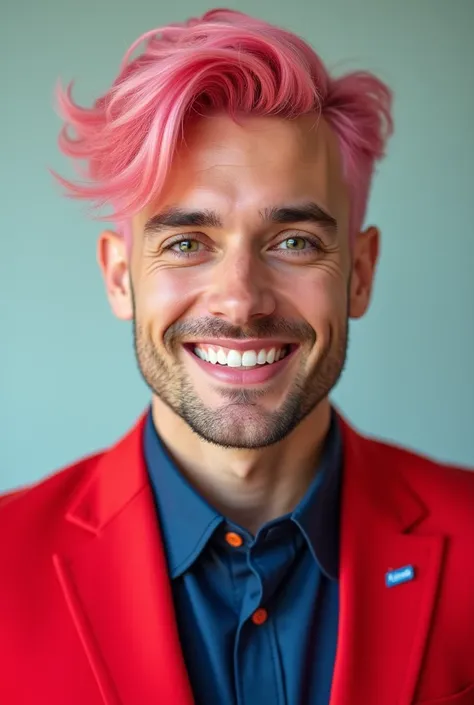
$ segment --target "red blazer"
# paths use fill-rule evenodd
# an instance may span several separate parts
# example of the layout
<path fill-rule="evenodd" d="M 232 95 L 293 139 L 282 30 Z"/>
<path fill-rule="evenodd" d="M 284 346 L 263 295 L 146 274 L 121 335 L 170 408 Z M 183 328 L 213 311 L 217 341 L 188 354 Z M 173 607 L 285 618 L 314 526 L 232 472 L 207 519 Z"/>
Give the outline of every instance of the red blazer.
<path fill-rule="evenodd" d="M 193 699 L 180 647 L 162 542 L 142 452 L 143 420 L 112 449 L 88 458 L 33 486 L 0 498 L 0 704 L 8 705 L 192 705 Z M 362 437 L 342 421 L 344 448 L 341 536 L 340 615 L 337 652 L 330 705 L 474 705 L 474 474 L 436 463 L 394 447 Z M 385 573 L 409 565 L 414 567 L 415 579 L 391 588 L 385 586 Z"/>

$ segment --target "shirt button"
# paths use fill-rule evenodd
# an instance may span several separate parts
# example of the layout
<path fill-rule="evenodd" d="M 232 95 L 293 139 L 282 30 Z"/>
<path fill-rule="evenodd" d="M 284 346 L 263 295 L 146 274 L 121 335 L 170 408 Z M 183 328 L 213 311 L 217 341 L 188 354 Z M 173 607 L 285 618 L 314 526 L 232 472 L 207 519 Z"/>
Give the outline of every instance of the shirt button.
<path fill-rule="evenodd" d="M 243 542 L 243 541 L 242 537 L 238 534 L 234 532 L 227 532 L 225 535 L 225 539 L 227 543 L 231 546 L 235 548 L 242 546 Z"/>
<path fill-rule="evenodd" d="M 253 623 L 258 626 L 262 625 L 267 621 L 268 617 L 268 613 L 266 609 L 264 608 L 258 608 L 253 614 L 251 618 Z"/>

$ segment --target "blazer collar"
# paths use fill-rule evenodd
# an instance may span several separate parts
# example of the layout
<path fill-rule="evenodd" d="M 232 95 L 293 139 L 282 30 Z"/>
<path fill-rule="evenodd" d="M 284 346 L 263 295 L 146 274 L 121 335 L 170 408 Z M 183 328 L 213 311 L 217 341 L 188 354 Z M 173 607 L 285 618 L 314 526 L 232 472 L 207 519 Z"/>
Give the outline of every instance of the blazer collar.
<path fill-rule="evenodd" d="M 67 520 L 94 534 L 101 532 L 114 517 L 139 493 L 149 484 L 143 450 L 143 436 L 147 413 L 144 413 L 129 432 L 125 435 L 112 447 L 96 459 L 95 466 L 83 484 L 79 487 L 70 504 L 66 516 Z"/>
<path fill-rule="evenodd" d="M 143 446 L 143 438 L 147 417 L 146 411 L 130 431 L 109 450 L 98 457 L 94 470 L 75 494 L 69 506 L 66 516 L 69 521 L 95 534 L 99 533 L 122 509 L 136 495 L 149 485 Z M 366 504 L 370 507 L 370 512 L 376 514 L 379 521 L 397 531 L 405 532 L 411 529 L 428 515 L 429 511 L 401 475 L 381 471 L 373 472 L 373 463 L 379 460 L 381 442 L 377 443 L 357 433 L 338 410 L 337 415 L 342 433 L 345 475 L 349 471 L 356 476 Z M 347 458 L 351 461 L 348 470 Z"/>

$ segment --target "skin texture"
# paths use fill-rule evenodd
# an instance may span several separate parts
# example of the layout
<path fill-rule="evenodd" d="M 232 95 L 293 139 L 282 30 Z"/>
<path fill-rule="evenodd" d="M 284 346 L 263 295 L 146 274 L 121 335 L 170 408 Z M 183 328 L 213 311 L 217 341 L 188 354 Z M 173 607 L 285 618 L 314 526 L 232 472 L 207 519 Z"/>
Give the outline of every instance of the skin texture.
<path fill-rule="evenodd" d="M 278 118 L 241 117 L 238 124 L 221 115 L 201 119 L 186 129 L 186 139 L 175 158 L 165 192 L 133 219 L 133 245 L 130 253 L 117 233 L 102 232 L 98 245 L 98 258 L 113 312 L 121 319 L 134 321 L 136 356 L 143 377 L 153 393 L 153 416 L 158 432 L 181 469 L 204 496 L 230 518 L 255 531 L 265 521 L 290 511 L 304 494 L 316 471 L 319 453 L 329 426 L 330 410 L 328 395 L 340 376 L 345 361 L 348 319 L 361 317 L 368 308 L 378 254 L 379 234 L 374 226 L 349 238 L 349 202 L 336 139 L 326 122 L 310 114 L 291 121 Z M 183 344 L 211 339 L 266 339 L 292 343 L 294 352 L 278 374 L 266 382 L 252 385 L 221 382 L 207 373 Z M 214 211 L 222 223 L 211 226 L 191 225 L 144 232 L 151 217 L 170 208 Z M 336 228 L 313 222 L 276 223 L 264 218 L 266 209 L 301 205 L 314 202 L 338 223 Z"/>

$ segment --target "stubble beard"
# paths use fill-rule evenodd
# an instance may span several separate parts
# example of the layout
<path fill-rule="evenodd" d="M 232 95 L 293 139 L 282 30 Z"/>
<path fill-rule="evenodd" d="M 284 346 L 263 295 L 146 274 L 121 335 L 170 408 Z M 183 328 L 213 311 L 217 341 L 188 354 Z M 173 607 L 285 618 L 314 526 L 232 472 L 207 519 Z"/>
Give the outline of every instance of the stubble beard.
<path fill-rule="evenodd" d="M 134 317 L 134 346 L 140 372 L 147 386 L 204 441 L 226 448 L 254 449 L 269 446 L 282 440 L 327 397 L 338 381 L 345 364 L 348 342 L 348 318 L 329 339 L 326 349 L 321 352 L 318 363 L 308 374 L 305 368 L 306 362 L 302 352 L 298 353 L 301 357 L 299 368 L 284 402 L 276 410 L 268 411 L 257 403 L 265 394 L 263 390 L 219 388 L 222 398 L 227 402 L 216 408 L 207 407 L 194 390 L 192 382 L 183 365 L 178 360 L 172 365 L 159 351 L 150 336 Z"/>

